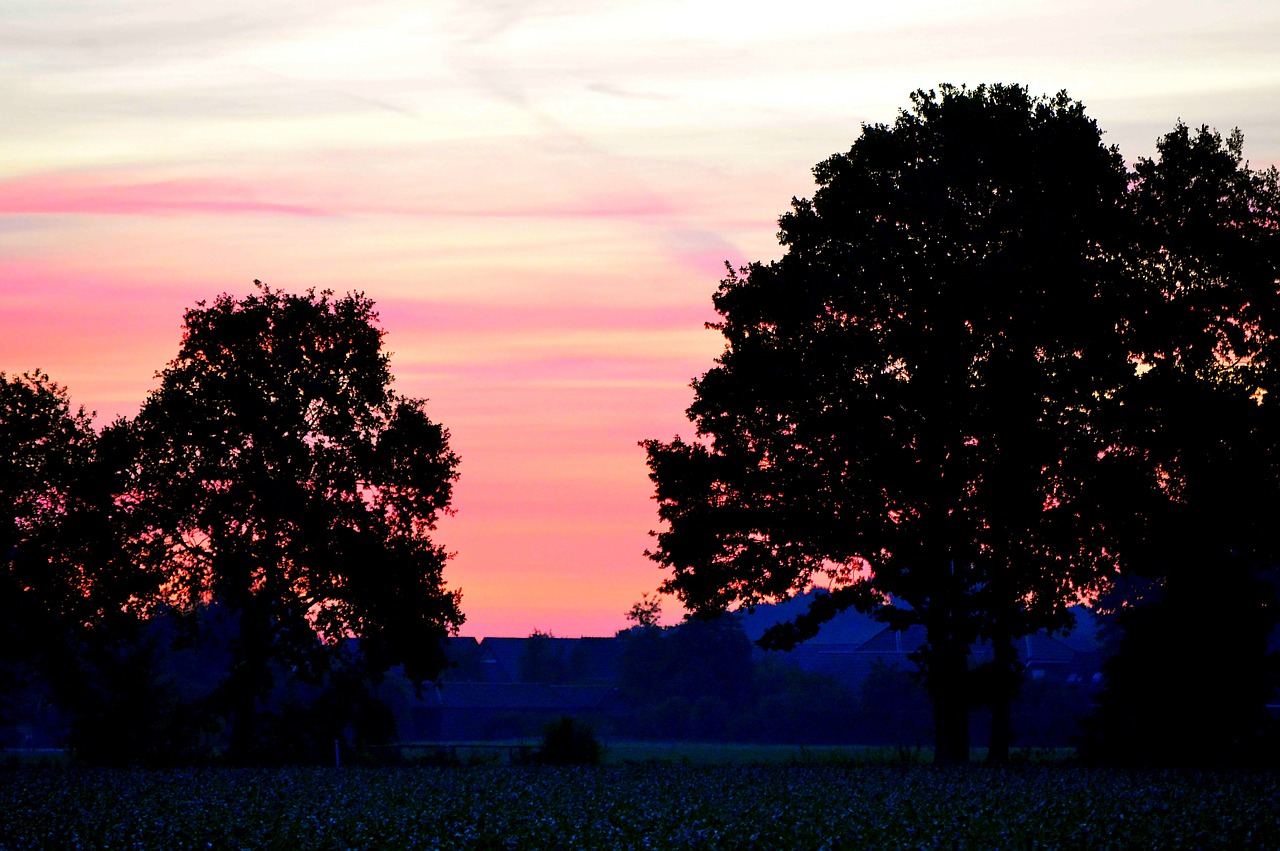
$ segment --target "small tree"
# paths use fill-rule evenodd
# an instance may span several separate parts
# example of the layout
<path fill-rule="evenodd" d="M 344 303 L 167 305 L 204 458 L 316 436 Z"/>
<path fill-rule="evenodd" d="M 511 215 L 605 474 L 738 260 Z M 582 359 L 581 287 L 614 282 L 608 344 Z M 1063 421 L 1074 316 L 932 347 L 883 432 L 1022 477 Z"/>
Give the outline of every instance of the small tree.
<path fill-rule="evenodd" d="M 633 604 L 626 614 L 626 619 L 632 627 L 647 628 L 659 627 L 662 611 L 660 599 L 656 595 L 651 597 L 646 591 L 638 602 Z"/>
<path fill-rule="evenodd" d="M 566 660 L 552 633 L 535 630 L 524 642 L 517 660 L 518 675 L 521 682 L 531 683 L 564 684 L 570 679 L 570 671 Z"/>
<path fill-rule="evenodd" d="M 603 748 L 591 727 L 585 723 L 566 716 L 547 725 L 544 732 L 543 744 L 537 754 L 537 760 L 544 764 L 561 766 L 570 765 L 592 765 L 600 763 L 603 753 Z"/>

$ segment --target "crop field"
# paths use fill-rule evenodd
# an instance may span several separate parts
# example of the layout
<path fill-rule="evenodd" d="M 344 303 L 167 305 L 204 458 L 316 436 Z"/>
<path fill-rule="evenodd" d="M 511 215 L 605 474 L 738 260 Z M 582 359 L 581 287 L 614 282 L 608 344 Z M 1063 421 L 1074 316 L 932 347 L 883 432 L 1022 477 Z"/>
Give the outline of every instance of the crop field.
<path fill-rule="evenodd" d="M 428 768 L 113 770 L 70 767 L 12 768 L 0 771 L 0 849 L 54 848 L 187 849 L 293 848 L 554 849 L 591 848 L 746 849 L 891 848 L 895 849 L 1166 848 L 1280 849 L 1280 777 L 1274 774 L 1175 772 L 1132 773 L 1030 765 L 1007 770 L 946 770 L 923 766 L 741 765 L 716 767 L 651 763 L 568 769 L 523 766 Z"/>
<path fill-rule="evenodd" d="M 603 747 L 602 760 L 605 764 L 618 765 L 642 762 L 658 762 L 708 766 L 811 763 L 824 764 L 900 764 L 906 762 L 927 763 L 932 761 L 932 749 L 926 748 L 905 750 L 896 748 L 843 745 L 806 745 L 639 741 L 611 741 Z M 384 747 L 382 752 L 407 764 L 440 764 L 446 762 L 469 765 L 510 763 L 534 752 L 541 744 L 533 740 L 507 740 L 500 742 L 468 742 L 414 743 Z M 1015 759 L 1023 761 L 1062 759 L 1074 751 L 1014 751 Z M 971 750 L 975 760 L 980 761 L 985 755 L 985 750 L 976 748 Z"/>
<path fill-rule="evenodd" d="M 912 763 L 927 764 L 933 761 L 932 747 L 902 748 L 889 746 L 756 744 L 677 741 L 673 742 L 613 740 L 605 744 L 601 758 L 605 764 L 620 765 L 641 762 L 659 762 L 706 766 L 781 764 L 875 765 Z M 410 743 L 382 748 L 382 752 L 407 764 L 437 764 L 451 762 L 469 765 L 510 763 L 536 750 L 541 744 L 533 739 L 514 739 L 502 741 Z M 1012 761 L 1019 763 L 1063 762 L 1075 758 L 1074 748 L 1013 748 Z M 970 748 L 974 762 L 982 762 L 986 756 L 986 748 Z"/>

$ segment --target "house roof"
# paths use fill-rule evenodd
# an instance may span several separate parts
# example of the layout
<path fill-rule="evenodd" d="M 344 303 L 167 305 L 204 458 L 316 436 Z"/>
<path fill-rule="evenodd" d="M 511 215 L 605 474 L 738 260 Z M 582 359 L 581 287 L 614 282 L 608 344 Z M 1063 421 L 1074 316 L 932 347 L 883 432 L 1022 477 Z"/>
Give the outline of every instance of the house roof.
<path fill-rule="evenodd" d="M 522 681 L 527 665 L 522 664 L 533 641 L 542 642 L 546 651 L 554 655 L 569 681 L 583 683 L 611 681 L 616 672 L 616 662 L 623 646 L 613 637 L 559 638 L 547 636 L 531 637 L 492 637 L 477 641 L 473 638 L 452 638 L 447 651 L 455 666 L 443 679 L 456 681 L 473 680 L 514 683 Z"/>
<path fill-rule="evenodd" d="M 524 650 L 527 638 L 499 638 L 484 638 L 480 643 L 484 660 L 488 663 L 496 666 L 495 679 L 506 682 L 517 682 L 520 678 L 520 658 Z"/>
<path fill-rule="evenodd" d="M 1017 647 L 1020 660 L 1027 665 L 1066 663 L 1073 661 L 1079 654 L 1076 650 L 1057 638 L 1044 633 L 1032 633 L 1017 641 Z"/>
<path fill-rule="evenodd" d="M 429 708 L 485 710 L 550 710 L 568 712 L 597 709 L 614 689 L 609 685 L 569 685 L 561 686 L 533 683 L 497 683 L 447 682 L 423 691 L 422 704 Z"/>
<path fill-rule="evenodd" d="M 860 653 L 883 655 L 905 655 L 916 650 L 925 643 L 927 636 L 925 628 L 920 625 L 913 625 L 904 631 L 893 630 L 881 624 L 883 628 L 855 649 Z"/>
<path fill-rule="evenodd" d="M 827 644 L 860 645 L 884 629 L 886 625 L 874 618 L 848 608 L 823 625 L 816 636 L 806 640 L 804 644 Z M 807 611 L 814 597 L 825 591 L 812 591 L 804 594 L 798 594 L 789 599 L 777 604 L 758 606 L 754 610 L 738 612 L 737 616 L 741 619 L 745 634 L 755 643 L 770 626 L 791 621 Z"/>

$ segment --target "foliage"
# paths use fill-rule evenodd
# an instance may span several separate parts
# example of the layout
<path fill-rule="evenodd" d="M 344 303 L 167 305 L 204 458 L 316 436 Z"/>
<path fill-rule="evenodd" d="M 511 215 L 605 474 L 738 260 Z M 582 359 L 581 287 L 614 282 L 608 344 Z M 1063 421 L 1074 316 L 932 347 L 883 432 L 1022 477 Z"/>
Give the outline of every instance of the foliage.
<path fill-rule="evenodd" d="M 567 716 L 546 725 L 541 746 L 535 756 L 537 762 L 548 765 L 564 766 L 575 765 L 596 765 L 602 760 L 603 748 L 591 726 L 579 720 Z"/>
<path fill-rule="evenodd" d="M 0 499 L 11 507 L 0 519 L 0 685 L 17 702 L 47 692 L 72 718 L 71 740 L 81 757 L 90 761 L 176 763 L 208 759 L 229 728 L 232 758 L 294 761 L 341 737 L 352 742 L 387 737 L 386 708 L 368 698 L 369 685 L 396 662 L 418 682 L 436 673 L 443 662 L 442 639 L 462 622 L 458 592 L 445 589 L 441 573 L 447 554 L 429 537 L 440 513 L 447 512 L 457 465 L 446 430 L 426 417 L 424 402 L 395 394 L 373 303 L 362 295 L 286 294 L 261 285 L 242 300 L 226 294 L 186 312 L 183 345 L 134 420 L 120 420 L 95 433 L 89 413 L 72 410 L 66 391 L 40 372 L 0 379 Z"/>
<path fill-rule="evenodd" d="M 652 628 L 631 629 L 620 634 L 619 639 L 623 644 L 618 663 L 618 687 L 621 698 L 635 708 L 634 735 L 663 738 L 697 738 L 692 720 L 695 706 L 701 701 L 703 719 L 718 704 L 726 714 L 741 709 L 749 694 L 753 677 L 752 647 L 735 618 L 724 617 L 711 620 L 688 620 L 670 629 Z M 715 739 L 724 736 L 724 727 L 708 725 L 715 728 Z"/>
<path fill-rule="evenodd" d="M 158 658 L 161 652 L 154 639 L 138 626 L 124 634 L 106 636 L 99 634 L 84 649 L 79 672 L 83 677 L 70 704 L 75 717 L 68 743 L 78 759 L 93 764 L 138 765 L 181 765 L 195 760 L 202 738 L 186 724 L 198 724 L 194 713 L 184 713 L 179 710 L 174 684 L 160 673 Z"/>
<path fill-rule="evenodd" d="M 1091 762 L 1151 766 L 1203 765 L 1218 766 L 1274 766 L 1280 758 L 1280 729 L 1268 703 L 1273 703 L 1280 677 L 1280 655 L 1268 652 L 1268 635 L 1276 624 L 1277 586 L 1256 578 L 1224 576 L 1231 564 L 1214 569 L 1215 581 L 1229 580 L 1233 597 L 1228 605 L 1205 606 L 1200 587 L 1183 576 L 1171 577 L 1147 599 L 1116 613 L 1117 645 L 1103 667 L 1107 687 L 1098 695 L 1096 711 L 1086 722 L 1080 749 L 1082 757 Z"/>
<path fill-rule="evenodd" d="M 626 614 L 626 619 L 631 627 L 650 628 L 659 626 L 661 615 L 661 599 L 656 595 L 651 597 L 647 592 L 642 595 L 640 600 L 633 604 Z"/>
<path fill-rule="evenodd" d="M 84 681 L 93 675 L 95 647 L 117 648 L 122 637 L 135 630 L 133 601 L 146 592 L 151 579 L 125 559 L 118 523 L 113 465 L 121 449 L 117 430 L 108 427 L 100 436 L 92 426 L 92 416 L 82 408 L 73 409 L 65 389 L 40 371 L 9 377 L 0 372 L 0 501 L 7 510 L 0 514 L 0 717 L 40 727 L 69 720 L 79 724 L 82 714 L 99 710 L 86 700 Z M 54 719 L 43 706 L 49 700 L 62 706 Z M 37 740 L 54 733 L 52 729 L 34 730 Z M 34 697 L 37 704 L 18 709 Z"/>
<path fill-rule="evenodd" d="M 838 590 L 818 598 L 810 613 L 765 635 L 764 644 L 784 648 L 812 636 L 823 621 L 850 605 L 874 612 L 896 629 L 922 623 L 928 639 L 915 658 L 932 702 L 939 760 L 967 759 L 970 704 L 992 706 L 992 754 L 1008 753 L 1011 705 L 1022 678 L 1012 641 L 1035 630 L 1067 627 L 1071 602 L 1106 585 L 1117 570 L 1150 570 L 1188 538 L 1213 543 L 1212 564 L 1226 555 L 1273 564 L 1276 494 L 1275 401 L 1268 384 L 1280 310 L 1275 173 L 1252 173 L 1240 161 L 1240 141 L 1179 129 L 1162 141 L 1160 162 L 1140 161 L 1132 176 L 1080 104 L 1064 95 L 1033 99 L 1021 87 L 944 88 L 917 94 L 892 125 L 867 125 L 851 149 L 816 166 L 817 192 L 779 219 L 783 259 L 729 271 L 714 298 L 726 350 L 698 381 L 689 412 L 699 439 L 645 442 L 663 529 L 650 556 L 671 572 L 664 585 L 698 613 L 784 598 L 826 574 Z M 970 672 L 969 648 L 986 643 L 992 660 Z M 1243 501 L 1223 499 L 1239 474 Z M 1214 454 L 1233 462 L 1214 470 Z M 1204 430 L 1205 409 L 1218 413 Z"/>
<path fill-rule="evenodd" d="M 446 591 L 441 575 L 447 553 L 429 539 L 439 513 L 447 511 L 458 460 L 448 447 L 448 431 L 426 417 L 424 402 L 395 394 L 372 301 L 360 295 L 287 294 L 259 284 L 257 292 L 240 299 L 224 294 L 187 312 L 181 349 L 127 430 L 134 449 L 124 496 L 136 558 L 165 577 L 160 602 L 186 609 L 215 600 L 239 617 L 230 674 L 222 690 L 223 710 L 232 720 L 232 752 L 245 759 L 254 756 L 259 703 L 272 689 L 276 660 L 303 678 L 322 679 L 334 648 L 355 635 L 372 674 L 399 662 L 418 681 L 435 674 L 443 663 L 441 640 L 461 623 L 457 592 Z"/>
<path fill-rule="evenodd" d="M 734 741 L 807 744 L 845 743 L 859 740 L 855 732 L 861 712 L 848 688 L 833 678 L 803 670 L 786 660 L 766 657 L 757 661 L 753 671 L 749 701 L 726 725 L 725 733 Z"/>
<path fill-rule="evenodd" d="M 0 772 L 0 846 L 80 848 L 247 848 L 251 847 L 476 849 L 645 848 L 700 849 L 899 848 L 1268 848 L 1280 846 L 1280 828 L 1273 814 L 1280 787 L 1274 774 L 1088 771 L 1060 766 L 961 772 L 909 766 L 735 766 L 719 768 L 631 765 L 556 769 L 482 768 L 436 769 L 332 769 L 159 771 L 25 769 Z"/>
<path fill-rule="evenodd" d="M 1280 738 L 1265 709 L 1280 684 L 1280 656 L 1269 652 L 1268 637 L 1280 622 L 1276 598 L 1280 582 L 1280 542 L 1274 523 L 1280 511 L 1280 305 L 1276 296 L 1280 272 L 1280 180 L 1275 169 L 1255 171 L 1244 161 L 1239 130 L 1225 139 L 1206 128 L 1193 131 L 1181 124 L 1159 140 L 1156 158 L 1138 161 L 1128 202 L 1141 226 L 1144 262 L 1133 271 L 1149 281 L 1151 297 L 1134 329 L 1135 356 L 1144 371 L 1120 394 L 1129 443 L 1118 443 L 1122 451 L 1146 464 L 1153 474 L 1124 498 L 1138 507 L 1142 525 L 1130 535 L 1129 579 L 1102 602 L 1117 611 L 1116 655 L 1106 664 L 1107 684 L 1084 746 L 1090 758 L 1123 763 L 1263 763 L 1280 750 Z"/>
<path fill-rule="evenodd" d="M 563 684 L 569 680 L 570 674 L 568 662 L 559 651 L 552 634 L 535 630 L 524 643 L 517 661 L 519 682 Z"/>
<path fill-rule="evenodd" d="M 830 677 L 803 671 L 780 654 L 759 654 L 746 636 L 739 618 L 728 616 L 709 620 L 691 619 L 670 628 L 634 628 L 621 632 L 617 638 L 623 643 L 617 674 L 618 695 L 625 708 L 613 733 L 632 738 L 674 741 L 824 743 L 853 741 L 855 706 L 847 689 Z"/>
<path fill-rule="evenodd" d="M 10 377 L 0 371 L 0 503 L 7 507 L 0 515 L 0 644 L 0 654 L 32 660 L 58 622 L 71 627 L 91 616 L 83 600 L 97 595 L 93 574 L 86 574 L 75 547 L 65 546 L 79 535 L 76 521 L 85 511 L 86 488 L 83 483 L 91 467 L 97 435 L 92 426 L 91 415 L 80 409 L 73 411 L 65 389 L 38 371 Z"/>
<path fill-rule="evenodd" d="M 899 748 L 919 748 L 927 742 L 931 725 L 927 695 L 921 687 L 917 677 L 895 665 L 877 661 L 873 666 L 858 695 L 861 742 L 889 744 Z"/>

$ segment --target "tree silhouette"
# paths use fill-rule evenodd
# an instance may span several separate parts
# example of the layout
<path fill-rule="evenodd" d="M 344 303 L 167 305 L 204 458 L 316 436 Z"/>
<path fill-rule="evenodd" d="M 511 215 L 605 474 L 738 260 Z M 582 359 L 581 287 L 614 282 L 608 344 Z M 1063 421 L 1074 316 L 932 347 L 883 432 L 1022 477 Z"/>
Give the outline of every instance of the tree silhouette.
<path fill-rule="evenodd" d="M 90 413 L 72 407 L 65 389 L 40 371 L 9 377 L 0 372 L 0 503 L 7 507 L 0 519 L 0 680 L 0 696 L 18 695 L 24 687 L 35 687 L 54 700 L 76 729 L 101 707 L 102 696 L 93 689 L 100 647 L 127 642 L 135 634 L 138 601 L 154 587 L 154 581 L 132 563 L 123 545 L 115 475 L 116 461 L 129 451 L 116 425 L 96 433 Z"/>
<path fill-rule="evenodd" d="M 48 375 L 37 371 L 10 377 L 0 372 L 0 502 L 6 509 L 0 516 L 0 564 L 3 568 L 4 591 L 0 596 L 0 605 L 4 606 L 3 622 L 10 633 L 0 645 L 12 649 L 19 637 L 32 635 L 36 625 L 30 619 L 50 615 L 73 615 L 87 580 L 55 545 L 75 510 L 78 483 L 91 462 L 96 436 L 90 415 L 82 409 L 73 411 L 65 389 L 51 381 Z"/>
<path fill-rule="evenodd" d="M 8 715 L 10 698 L 28 684 L 70 681 L 74 668 L 74 643 L 77 624 L 89 617 L 84 603 L 90 580 L 60 543 L 70 538 L 77 504 L 82 495 L 79 482 L 90 464 L 96 435 L 86 411 L 72 409 L 65 390 L 40 371 L 11 376 L 0 373 L 0 503 L 5 509 L 0 515 L 0 701 L 0 716 Z"/>
<path fill-rule="evenodd" d="M 1143 489 L 1126 495 L 1142 524 L 1131 531 L 1127 566 L 1134 580 L 1111 595 L 1121 630 L 1117 654 L 1107 663 L 1107 685 L 1085 744 L 1088 756 L 1119 762 L 1247 762 L 1264 760 L 1268 752 L 1266 706 L 1280 683 L 1280 666 L 1266 639 L 1280 620 L 1276 605 L 1280 543 L 1274 520 L 1280 513 L 1280 363 L 1276 340 L 1280 334 L 1280 185 L 1275 168 L 1256 172 L 1243 160 L 1243 138 L 1238 130 L 1225 139 L 1204 126 L 1194 132 L 1182 123 L 1159 140 L 1156 158 L 1138 161 L 1128 199 L 1144 250 L 1132 273 L 1147 281 L 1148 302 L 1134 317 L 1133 345 L 1142 373 L 1121 393 L 1127 442 L 1116 445 L 1151 470 Z"/>
<path fill-rule="evenodd" d="M 1067 606 L 1115 565 L 1109 481 L 1135 468 L 1111 454 L 1114 392 L 1135 374 L 1122 319 L 1138 300 L 1128 258 L 1131 229 L 1123 207 L 1127 175 L 1117 150 L 1103 146 L 1097 125 L 1066 94 L 1035 99 L 1016 86 L 943 87 L 940 92 L 917 92 L 893 125 L 865 126 L 851 149 L 816 166 L 817 192 L 780 219 L 783 259 L 728 272 L 714 299 L 727 345 L 714 368 L 697 380 L 689 415 L 702 439 L 645 442 L 664 529 L 651 556 L 673 572 L 664 585 L 697 612 L 781 598 L 827 573 L 838 587 L 798 621 L 770 631 L 762 641 L 774 647 L 792 646 L 841 609 L 857 604 L 898 628 L 922 623 L 928 638 L 916 658 L 933 705 L 937 760 L 967 761 L 971 688 L 982 681 L 994 711 L 993 751 L 1008 751 L 1008 709 L 1020 677 L 1012 640 L 1035 630 L 1068 625 Z M 980 681 L 967 670 L 971 646 L 990 641 L 996 660 Z M 886 607 L 886 594 L 908 605 Z"/>
<path fill-rule="evenodd" d="M 627 612 L 625 617 L 631 628 L 640 628 L 645 629 L 659 627 L 662 612 L 660 598 L 656 595 L 651 597 L 648 592 L 644 592 L 640 600 L 636 601 Z"/>
<path fill-rule="evenodd" d="M 361 295 L 288 294 L 257 283 L 257 291 L 240 299 L 225 294 L 186 313 L 182 347 L 128 429 L 136 453 L 123 494 L 138 561 L 163 573 L 162 602 L 182 609 L 216 601 L 237 613 L 239 623 L 230 675 L 221 695 L 232 721 L 231 755 L 251 760 L 261 731 L 260 703 L 273 684 L 273 663 L 284 663 L 301 676 L 321 674 L 330 656 L 325 650 L 357 636 L 363 656 L 374 672 L 400 662 L 414 680 L 432 677 L 444 664 L 441 640 L 462 622 L 458 592 L 445 589 L 441 571 L 448 555 L 429 538 L 440 512 L 447 511 L 458 460 L 448 447 L 448 432 L 425 415 L 423 402 L 395 394 L 373 302 Z"/>

